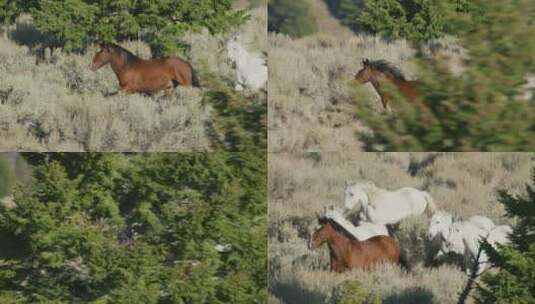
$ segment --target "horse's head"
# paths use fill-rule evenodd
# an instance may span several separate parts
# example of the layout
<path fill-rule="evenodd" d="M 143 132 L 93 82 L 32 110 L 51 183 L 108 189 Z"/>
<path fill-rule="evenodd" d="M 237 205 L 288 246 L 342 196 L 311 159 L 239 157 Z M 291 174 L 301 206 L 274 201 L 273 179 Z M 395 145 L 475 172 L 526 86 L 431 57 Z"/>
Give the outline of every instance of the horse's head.
<path fill-rule="evenodd" d="M 309 240 L 308 246 L 311 250 L 315 249 L 319 247 L 331 238 L 335 233 L 335 229 L 330 221 L 327 217 L 318 215 L 317 216 L 319 226 L 315 230 L 311 236 Z"/>
<path fill-rule="evenodd" d="M 372 67 L 371 67 L 369 59 L 364 59 L 362 62 L 362 69 L 355 75 L 354 80 L 358 82 L 363 84 L 368 82 L 372 80 L 374 76 L 374 73 Z"/>
<path fill-rule="evenodd" d="M 363 207 L 367 206 L 368 202 L 368 196 L 362 188 L 362 184 L 356 183 L 357 182 L 346 181 L 344 193 L 344 203 L 346 210 L 360 212 Z"/>
<path fill-rule="evenodd" d="M 429 240 L 434 239 L 437 235 L 442 234 L 443 237 L 447 237 L 453 222 L 453 217 L 451 214 L 444 212 L 437 212 L 431 217 L 427 236 Z"/>
<path fill-rule="evenodd" d="M 111 61 L 113 49 L 111 48 L 110 44 L 104 42 L 100 42 L 99 45 L 100 49 L 94 56 L 90 65 L 90 69 L 93 71 L 96 71 L 103 66 L 107 64 Z"/>

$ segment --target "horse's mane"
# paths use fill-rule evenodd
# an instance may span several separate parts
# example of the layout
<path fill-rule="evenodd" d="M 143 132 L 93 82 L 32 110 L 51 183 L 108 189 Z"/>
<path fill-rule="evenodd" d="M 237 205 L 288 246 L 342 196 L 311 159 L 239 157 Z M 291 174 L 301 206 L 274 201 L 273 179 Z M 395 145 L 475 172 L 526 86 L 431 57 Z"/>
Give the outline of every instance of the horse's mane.
<path fill-rule="evenodd" d="M 112 43 L 106 43 L 105 45 L 113 50 L 113 52 L 117 53 L 124 57 L 127 65 L 128 64 L 129 64 L 137 61 L 141 59 L 126 49 L 116 44 Z"/>
<path fill-rule="evenodd" d="M 378 60 L 374 61 L 369 61 L 368 65 L 373 68 L 377 70 L 386 74 L 388 74 L 397 79 L 403 81 L 407 81 L 404 75 L 400 69 L 391 63 L 385 60 Z"/>
<path fill-rule="evenodd" d="M 358 240 L 357 238 L 348 231 L 341 225 L 338 222 L 331 218 L 325 218 L 334 228 L 335 230 L 345 236 L 351 240 Z"/>
<path fill-rule="evenodd" d="M 356 228 L 351 222 L 346 219 L 345 218 L 341 210 L 339 209 L 335 209 L 330 211 L 325 214 L 325 217 L 338 225 L 340 229 L 341 229 L 349 235 L 354 239 L 358 239 L 357 238 L 353 231 L 351 230 Z"/>
<path fill-rule="evenodd" d="M 375 197 L 380 194 L 386 192 L 387 190 L 377 187 L 373 182 L 369 181 L 363 181 L 361 182 L 348 182 L 349 186 L 357 186 L 365 192 L 368 197 L 369 203 L 373 202 Z"/>

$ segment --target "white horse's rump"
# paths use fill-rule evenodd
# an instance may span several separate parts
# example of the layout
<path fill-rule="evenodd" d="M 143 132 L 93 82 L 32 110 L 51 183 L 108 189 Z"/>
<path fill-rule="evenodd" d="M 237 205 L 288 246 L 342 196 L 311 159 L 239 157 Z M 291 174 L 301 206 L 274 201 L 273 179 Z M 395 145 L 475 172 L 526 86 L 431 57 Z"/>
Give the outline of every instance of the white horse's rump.
<path fill-rule="evenodd" d="M 432 214 L 435 209 L 435 205 L 430 195 L 426 192 L 413 188 L 407 187 L 392 191 L 388 191 L 377 187 L 372 183 L 368 182 L 362 183 L 350 182 L 346 182 L 345 191 L 345 206 L 347 212 L 357 211 L 361 220 L 383 225 L 397 223 L 407 217 L 414 215 L 419 215 L 425 212 Z"/>
<path fill-rule="evenodd" d="M 326 217 L 331 219 L 337 223 L 349 233 L 354 236 L 357 240 L 362 241 L 366 240 L 370 238 L 378 235 L 382 235 L 389 236 L 388 230 L 386 226 L 367 222 L 360 222 L 358 226 L 354 226 L 351 222 L 346 219 L 343 214 L 338 208 L 334 210 L 330 210 L 325 213 Z"/>
<path fill-rule="evenodd" d="M 466 221 L 468 221 L 472 223 L 481 229 L 488 231 L 491 231 L 495 226 L 495 225 L 492 220 L 487 217 L 483 216 L 476 215 L 471 217 Z"/>
<path fill-rule="evenodd" d="M 481 216 L 471 216 L 468 220 L 464 221 L 454 218 L 451 214 L 444 212 L 438 212 L 431 218 L 428 233 L 428 238 L 435 244 L 440 247 L 437 255 L 434 259 L 438 259 L 451 252 L 461 255 L 464 257 L 466 271 L 471 271 L 472 267 L 475 262 L 479 263 L 478 274 L 488 268 L 488 257 L 485 252 L 479 253 L 480 243 L 485 238 L 491 245 L 496 246 L 496 244 L 508 244 L 508 234 L 512 231 L 510 227 L 506 225 L 496 227 L 489 218 Z M 479 255 L 479 259 L 475 261 Z"/>
<path fill-rule="evenodd" d="M 268 79 L 268 71 L 265 60 L 259 55 L 251 54 L 238 42 L 240 36 L 235 36 L 228 41 L 226 45 L 227 54 L 232 63 L 236 68 L 236 73 L 237 81 L 236 90 L 243 90 L 243 86 L 253 90 L 258 90 L 265 87 Z"/>
<path fill-rule="evenodd" d="M 502 245 L 506 245 L 510 243 L 509 236 L 512 231 L 511 227 L 507 225 L 502 225 L 496 227 L 489 232 L 485 240 L 496 249 L 498 244 Z M 480 248 L 480 241 L 475 244 L 470 244 L 466 240 L 467 256 L 466 258 L 469 265 L 475 262 L 479 252 Z M 484 252 L 481 252 L 477 261 L 479 264 L 478 271 L 478 275 L 489 267 L 490 267 L 488 255 Z"/>

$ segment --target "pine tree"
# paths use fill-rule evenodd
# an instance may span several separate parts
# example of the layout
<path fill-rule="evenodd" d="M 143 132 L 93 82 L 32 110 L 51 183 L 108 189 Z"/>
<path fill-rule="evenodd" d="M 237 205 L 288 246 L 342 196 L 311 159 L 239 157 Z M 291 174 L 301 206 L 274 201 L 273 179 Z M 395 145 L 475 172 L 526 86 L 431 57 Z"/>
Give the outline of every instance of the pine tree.
<path fill-rule="evenodd" d="M 527 185 L 527 194 L 523 196 L 509 194 L 505 191 L 499 192 L 499 200 L 505 207 L 508 216 L 515 218 L 518 222 L 514 227 L 512 235 L 510 236 L 511 244 L 504 246 L 499 246 L 498 250 L 487 244 L 483 244 L 483 248 L 490 258 L 491 263 L 500 269 L 498 273 L 487 273 L 482 277 L 483 284 L 478 285 L 476 298 L 479 303 L 535 303 L 535 282 L 533 279 L 535 276 L 535 170 L 532 177 L 531 185 Z"/>
<path fill-rule="evenodd" d="M 32 153 L 23 155 L 34 167 L 34 182 L 29 186 L 17 188 L 14 194 L 15 208 L 0 207 L 0 234 L 12 236 L 12 243 L 2 246 L 21 248 L 10 255 L 2 254 L 0 266 L 0 298 L 27 303 L 43 302 L 152 303 L 258 303 L 266 301 L 266 179 L 265 157 L 246 153 L 229 153 L 189 154 L 159 153 L 130 155 L 118 154 L 36 154 Z M 216 245 L 231 246 L 218 252 Z"/>

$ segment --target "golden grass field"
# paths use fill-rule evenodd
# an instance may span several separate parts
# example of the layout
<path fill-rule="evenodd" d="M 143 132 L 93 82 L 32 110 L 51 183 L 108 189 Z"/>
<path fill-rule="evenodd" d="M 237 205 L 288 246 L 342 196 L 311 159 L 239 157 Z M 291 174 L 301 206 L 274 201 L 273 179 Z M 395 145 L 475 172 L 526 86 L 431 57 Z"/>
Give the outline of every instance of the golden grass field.
<path fill-rule="evenodd" d="M 342 274 L 330 273 L 328 269 L 328 252 L 326 247 L 310 252 L 307 247 L 307 239 L 316 225 L 315 213 L 330 205 L 342 206 L 345 180 L 363 180 L 372 181 L 378 186 L 390 190 L 407 186 L 429 191 L 438 208 L 466 218 L 475 214 L 488 216 L 497 224 L 512 224 L 512 219 L 504 217 L 504 210 L 497 200 L 497 190 L 505 189 L 513 193 L 522 193 L 530 178 L 535 159 L 534 153 L 355 153 L 351 151 L 335 153 L 270 153 L 268 166 L 269 178 L 269 224 L 268 228 L 269 248 L 270 304 L 311 303 L 333 303 L 337 288 L 344 282 L 358 282 L 366 292 L 373 294 L 384 303 L 455 303 L 467 277 L 459 267 L 452 265 L 443 265 L 437 268 L 423 267 L 424 253 L 423 239 L 429 222 L 426 216 L 410 218 L 402 222 L 399 229 L 399 236 L 402 246 L 413 267 L 409 273 L 397 266 L 383 266 L 369 272 L 357 271 Z"/>
<path fill-rule="evenodd" d="M 105 67 L 96 72 L 91 72 L 88 67 L 93 55 L 97 50 L 95 46 L 89 47 L 84 54 L 66 54 L 58 50 L 47 56 L 47 62 L 36 65 L 36 58 L 28 47 L 15 41 L 30 41 L 35 32 L 25 16 L 1 35 L 0 42 L 0 98 L 0 151 L 203 151 L 212 150 L 207 128 L 213 124 L 211 106 L 202 102 L 205 88 L 177 88 L 172 98 L 152 97 L 139 95 L 121 96 L 105 96 L 118 90 L 118 82 L 110 67 Z M 185 40 L 191 44 L 190 58 L 185 58 L 198 70 L 205 66 L 231 86 L 234 78 L 230 62 L 226 58 L 224 43 L 229 36 L 214 36 L 202 32 L 188 34 Z M 260 7 L 251 11 L 251 19 L 239 29 L 242 44 L 251 51 L 261 53 L 267 51 L 266 26 L 266 10 Z M 151 56 L 149 48 L 143 42 L 134 41 L 121 44 L 140 57 L 147 58 Z"/>

